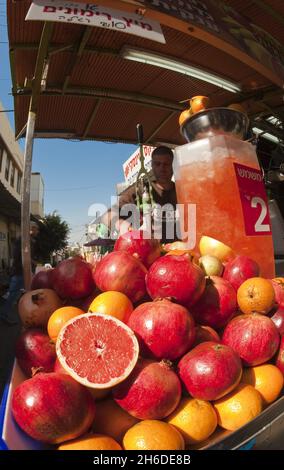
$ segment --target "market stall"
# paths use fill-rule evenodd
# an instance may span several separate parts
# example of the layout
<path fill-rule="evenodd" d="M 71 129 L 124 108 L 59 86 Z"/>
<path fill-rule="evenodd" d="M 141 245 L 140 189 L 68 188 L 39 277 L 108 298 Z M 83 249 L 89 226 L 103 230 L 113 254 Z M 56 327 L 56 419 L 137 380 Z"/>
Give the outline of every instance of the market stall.
<path fill-rule="evenodd" d="M 281 144 L 284 110 L 282 101 L 284 70 L 281 53 L 283 46 L 283 5 L 273 2 L 250 2 L 245 6 L 233 0 L 224 5 L 208 0 L 197 7 L 194 2 L 144 1 L 101 1 L 99 6 L 93 2 L 73 2 L 71 7 L 65 1 L 47 2 L 38 0 L 33 3 L 29 1 L 7 2 L 11 67 L 14 93 L 16 136 L 26 136 L 24 183 L 24 192 L 22 204 L 22 218 L 23 262 L 26 288 L 30 287 L 31 273 L 28 227 L 33 138 L 46 138 L 86 139 L 136 143 L 136 131 L 134 123 L 141 122 L 144 128 L 144 143 L 154 146 L 164 143 L 178 147 L 186 142 L 177 125 L 180 113 L 186 108 L 184 101 L 195 95 L 205 95 L 209 97 L 214 108 L 222 108 L 234 103 L 242 105 L 255 128 L 260 128 L 263 133 L 273 133 Z M 219 435 L 204 448 L 238 448 L 284 417 L 283 396 L 251 422 L 238 431 Z"/>

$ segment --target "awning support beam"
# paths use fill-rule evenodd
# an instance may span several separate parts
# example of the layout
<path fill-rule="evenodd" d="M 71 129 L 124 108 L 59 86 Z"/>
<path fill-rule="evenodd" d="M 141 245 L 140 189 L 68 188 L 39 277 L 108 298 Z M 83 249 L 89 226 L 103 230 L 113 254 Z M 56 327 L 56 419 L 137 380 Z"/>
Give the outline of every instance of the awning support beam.
<path fill-rule="evenodd" d="M 98 99 L 95 105 L 91 115 L 88 121 L 82 136 L 82 139 L 85 139 L 88 134 L 89 131 L 97 113 L 100 105 L 101 103 L 101 99 Z"/>
<path fill-rule="evenodd" d="M 64 94 L 67 88 L 70 80 L 71 76 L 76 64 L 78 59 L 82 54 L 88 40 L 93 30 L 94 29 L 90 27 L 86 27 L 79 43 L 76 48 L 76 51 L 69 65 L 68 75 L 66 77 L 63 86 L 63 92 Z"/>
<path fill-rule="evenodd" d="M 53 25 L 52 23 L 45 23 L 43 27 L 36 63 L 34 76 L 32 82 L 32 92 L 27 123 L 27 130 L 25 143 L 24 158 L 23 186 L 21 210 L 21 242 L 22 258 L 24 281 L 24 286 L 26 290 L 30 289 L 32 276 L 31 265 L 30 229 L 30 195 L 31 179 L 32 165 L 33 143 L 36 119 L 36 116 L 38 101 L 41 89 L 41 81 L 48 49 L 49 42 L 51 37 Z"/>

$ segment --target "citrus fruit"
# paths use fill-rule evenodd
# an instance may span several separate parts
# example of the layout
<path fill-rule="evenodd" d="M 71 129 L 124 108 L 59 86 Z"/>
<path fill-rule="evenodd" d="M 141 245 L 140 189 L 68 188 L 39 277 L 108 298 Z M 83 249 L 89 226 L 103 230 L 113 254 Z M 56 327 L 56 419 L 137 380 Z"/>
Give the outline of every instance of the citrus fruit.
<path fill-rule="evenodd" d="M 96 404 L 96 417 L 94 421 L 92 430 L 96 433 L 105 434 L 111 437 L 117 441 L 117 442 L 121 443 L 126 431 L 139 421 L 138 420 L 125 411 L 112 399 L 108 399 Z"/>
<path fill-rule="evenodd" d="M 190 398 L 183 398 L 174 412 L 167 418 L 167 422 L 176 427 L 184 437 L 185 443 L 190 445 L 205 441 L 215 430 L 217 425 L 217 418 L 216 413 L 212 405 L 207 401 Z"/>
<path fill-rule="evenodd" d="M 122 321 L 127 322 L 128 319 L 133 310 L 133 306 L 132 303 L 125 294 L 115 291 L 108 291 L 100 294 L 93 300 L 89 307 L 89 312 L 100 313 L 112 316 Z"/>
<path fill-rule="evenodd" d="M 232 258 L 234 257 L 234 253 L 232 249 L 228 246 L 222 242 L 211 237 L 206 236 L 202 236 L 199 243 L 199 247 L 200 255 L 202 256 L 209 255 L 214 256 L 220 260 L 222 262 L 227 261 Z"/>
<path fill-rule="evenodd" d="M 273 287 L 268 279 L 258 277 L 254 277 L 248 279 L 242 283 L 237 292 L 237 300 L 239 307 L 242 312 L 246 314 L 257 313 L 266 315 L 273 307 L 275 303 L 275 295 Z"/>
<path fill-rule="evenodd" d="M 258 366 L 244 369 L 242 379 L 242 383 L 250 384 L 260 393 L 266 406 L 276 400 L 280 394 L 283 386 L 283 376 L 281 372 L 275 365 L 269 364 L 264 364 Z"/>
<path fill-rule="evenodd" d="M 184 450 L 184 439 L 178 430 L 174 427 L 166 422 L 155 420 L 145 420 L 136 424 L 127 431 L 123 439 L 123 446 L 125 450 Z"/>
<path fill-rule="evenodd" d="M 98 434 L 89 434 L 74 440 L 64 443 L 59 446 L 57 450 L 122 450 L 121 446 L 116 442 L 113 438 L 106 435 Z"/>
<path fill-rule="evenodd" d="M 262 398 L 259 392 L 255 388 L 250 385 L 244 384 L 239 384 L 235 390 L 219 400 L 215 401 L 213 405 L 217 414 L 218 424 L 223 428 L 227 430 L 233 431 L 239 428 L 249 422 L 261 413 L 262 409 Z"/>
<path fill-rule="evenodd" d="M 111 316 L 102 314 L 87 313 L 69 320 L 61 330 L 57 339 L 56 346 L 57 357 L 65 370 L 76 380 L 85 386 L 100 389 L 104 389 L 109 388 L 117 384 L 126 379 L 133 369 L 138 359 L 139 349 L 138 343 L 134 333 L 129 327 L 119 320 Z"/>
<path fill-rule="evenodd" d="M 76 307 L 70 306 L 66 306 L 58 309 L 53 312 L 49 319 L 47 326 L 48 335 L 52 341 L 56 342 L 57 337 L 63 325 L 68 321 L 76 316 L 83 314 L 83 310 Z"/>

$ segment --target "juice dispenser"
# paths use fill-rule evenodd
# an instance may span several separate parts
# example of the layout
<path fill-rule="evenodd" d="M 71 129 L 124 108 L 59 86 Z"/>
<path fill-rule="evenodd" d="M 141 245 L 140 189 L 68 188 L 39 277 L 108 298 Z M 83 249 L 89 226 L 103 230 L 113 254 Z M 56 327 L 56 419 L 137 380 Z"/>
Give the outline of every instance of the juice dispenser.
<path fill-rule="evenodd" d="M 243 254 L 258 262 L 263 277 L 273 278 L 275 274 L 273 245 L 267 200 L 263 177 L 254 148 L 251 144 L 242 140 L 246 135 L 248 127 L 248 120 L 247 115 L 237 110 L 226 108 L 211 108 L 189 115 L 180 128 L 188 143 L 175 149 L 174 168 L 178 204 L 183 205 L 184 223 L 184 228 L 181 235 L 183 240 L 189 240 L 190 229 L 196 230 L 196 249 L 198 248 L 200 239 L 203 235 L 216 239 L 230 246 L 236 254 Z M 195 221 L 189 218 L 188 214 L 193 213 L 189 209 L 195 206 L 196 213 Z"/>

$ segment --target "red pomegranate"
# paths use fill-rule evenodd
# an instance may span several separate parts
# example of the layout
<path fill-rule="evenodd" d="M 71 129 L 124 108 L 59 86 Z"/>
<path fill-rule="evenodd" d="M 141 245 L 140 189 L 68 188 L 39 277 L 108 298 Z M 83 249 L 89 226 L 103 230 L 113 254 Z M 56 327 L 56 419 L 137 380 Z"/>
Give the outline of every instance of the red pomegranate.
<path fill-rule="evenodd" d="M 46 443 L 57 444 L 75 438 L 88 431 L 94 419 L 95 413 L 95 408 L 94 401 L 90 394 L 87 390 L 68 375 L 57 373 L 39 373 L 32 378 L 23 382 L 15 389 L 12 399 L 12 414 L 18 425 L 32 438 Z"/>
<path fill-rule="evenodd" d="M 20 299 L 18 306 L 18 310 L 22 323 L 24 327 L 46 327 L 50 316 L 57 309 L 63 306 L 63 302 L 62 301 L 54 290 L 50 289 L 36 289 L 38 290 L 29 291 L 24 294 Z"/>
<path fill-rule="evenodd" d="M 85 312 L 88 312 L 89 307 L 95 297 L 97 297 L 101 292 L 99 289 L 95 288 L 92 292 L 91 294 L 86 297 L 79 299 L 73 299 L 67 300 L 67 304 L 75 307 L 79 308 Z"/>
<path fill-rule="evenodd" d="M 66 371 L 61 364 L 58 359 L 57 357 L 54 364 L 54 368 L 53 371 L 59 373 L 66 374 L 68 375 Z"/>
<path fill-rule="evenodd" d="M 176 360 L 191 348 L 195 338 L 195 323 L 192 316 L 186 308 L 182 306 L 164 299 L 152 302 L 148 302 L 140 305 L 132 312 L 128 321 L 128 325 L 135 333 L 139 342 L 140 350 L 142 356 L 160 359 Z"/>
<path fill-rule="evenodd" d="M 234 289 L 229 282 L 222 278 L 217 276 L 212 276 L 206 279 L 206 285 L 205 290 L 199 300 L 191 307 L 191 311 L 196 322 L 202 325 L 206 325 L 218 329 L 224 327 L 233 316 L 237 308 L 237 297 Z"/>
<path fill-rule="evenodd" d="M 284 308 L 284 277 L 279 277 L 271 280 L 275 293 L 275 300 L 276 302 L 279 306 Z"/>
<path fill-rule="evenodd" d="M 261 364 L 268 361 L 276 352 L 278 348 L 280 339 L 278 331 L 274 323 L 269 317 L 257 313 L 253 314 L 248 314 L 240 315 L 232 319 L 226 327 L 223 334 L 222 343 L 227 345 L 234 349 L 240 356 L 245 366 L 253 366 Z"/>
<path fill-rule="evenodd" d="M 241 284 L 246 280 L 253 277 L 258 277 L 260 274 L 260 270 L 259 265 L 255 261 L 248 257 L 244 255 L 239 255 L 234 258 L 230 260 L 226 263 L 223 275 L 224 279 L 230 282 L 236 292 Z"/>
<path fill-rule="evenodd" d="M 160 256 L 161 252 L 160 244 L 158 240 L 150 238 L 148 233 L 141 230 L 132 230 L 134 231 L 129 231 L 119 237 L 116 242 L 114 246 L 114 251 L 124 251 L 131 255 L 133 255 L 139 259 L 148 269 L 154 261 Z"/>
<path fill-rule="evenodd" d="M 271 318 L 271 319 L 274 323 L 280 335 L 284 335 L 284 307 L 279 307 L 275 312 Z"/>
<path fill-rule="evenodd" d="M 92 275 L 91 265 L 82 260 L 79 256 L 62 261 L 53 271 L 52 280 L 55 290 L 62 299 L 77 299 L 87 297 L 93 291 L 95 287 Z"/>
<path fill-rule="evenodd" d="M 50 340 L 48 335 L 40 329 L 31 328 L 23 332 L 18 339 L 16 345 L 15 353 L 19 366 L 28 377 L 32 377 L 36 371 L 49 372 L 53 372 L 56 356 L 55 345 Z"/>
<path fill-rule="evenodd" d="M 276 366 L 279 368 L 283 375 L 284 375 L 284 336 L 282 336 L 281 339 L 280 346 L 276 359 Z"/>
<path fill-rule="evenodd" d="M 221 341 L 220 337 L 216 331 L 212 328 L 208 326 L 197 325 L 195 329 L 196 331 L 196 337 L 193 346 L 194 347 L 201 343 L 211 341 L 219 343 Z"/>
<path fill-rule="evenodd" d="M 237 353 L 231 348 L 222 344 L 213 342 L 203 342 L 189 352 L 179 361 L 178 368 L 179 375 L 187 390 L 192 397 L 205 400 L 216 400 L 222 397 L 234 389 L 240 381 L 242 373 L 242 368 L 241 361 Z"/>
<path fill-rule="evenodd" d="M 94 279 L 97 286 L 103 292 L 111 290 L 124 293 L 133 303 L 138 301 L 143 298 L 146 293 L 145 278 L 147 270 L 142 263 L 132 256 L 125 252 L 116 251 L 110 253 L 102 258 L 102 259 L 97 266 L 94 275 Z"/>
<path fill-rule="evenodd" d="M 31 286 L 31 290 L 34 290 L 44 288 L 53 289 L 52 279 L 53 273 L 53 267 L 52 269 L 42 270 L 35 274 L 32 279 Z"/>
<path fill-rule="evenodd" d="M 194 304 L 201 296 L 205 288 L 205 276 L 203 271 L 196 265 L 192 263 L 189 256 L 187 254 L 183 255 L 174 255 L 161 257 L 152 264 L 146 277 L 146 284 L 147 290 L 152 299 L 154 300 L 158 298 L 171 298 L 176 301 L 176 302 L 188 307 Z"/>
<path fill-rule="evenodd" d="M 171 370 L 170 365 L 166 362 L 156 362 L 140 358 L 132 374 L 123 382 L 113 389 L 113 396 L 115 401 L 126 411 L 133 416 L 141 420 L 150 419 L 162 419 L 169 415 L 177 406 L 181 398 L 181 385 L 178 376 Z"/>

